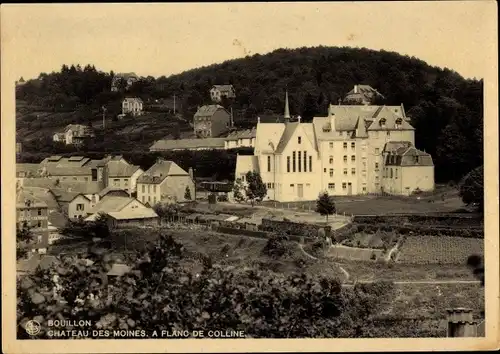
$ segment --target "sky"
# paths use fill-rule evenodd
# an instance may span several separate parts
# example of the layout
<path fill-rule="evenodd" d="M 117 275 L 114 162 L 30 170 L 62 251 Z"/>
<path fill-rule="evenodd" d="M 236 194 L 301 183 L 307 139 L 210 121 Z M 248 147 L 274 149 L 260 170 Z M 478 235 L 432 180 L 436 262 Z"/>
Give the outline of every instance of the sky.
<path fill-rule="evenodd" d="M 468 1 L 460 2 L 445 1 L 441 2 L 384 2 L 252 3 L 84 4 L 2 5 L 1 17 L 2 51 L 11 57 L 9 67 L 14 77 L 35 78 L 41 72 L 59 71 L 63 64 L 93 64 L 101 71 L 134 72 L 139 75 L 166 76 L 194 68 L 258 53 L 264 54 L 279 48 L 311 47 L 320 45 L 335 46 L 364 47 L 377 50 L 382 49 L 416 57 L 434 66 L 447 67 L 468 78 L 483 78 L 491 68 L 497 40 L 496 3 L 489 1 Z"/>

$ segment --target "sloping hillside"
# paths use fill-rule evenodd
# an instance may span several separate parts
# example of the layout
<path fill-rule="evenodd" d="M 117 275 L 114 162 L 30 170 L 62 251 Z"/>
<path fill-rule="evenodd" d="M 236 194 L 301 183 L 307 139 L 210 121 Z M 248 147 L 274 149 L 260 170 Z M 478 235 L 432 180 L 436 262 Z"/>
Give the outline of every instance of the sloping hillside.
<path fill-rule="evenodd" d="M 29 81 L 17 90 L 17 97 L 26 101 L 29 106 L 40 106 L 61 109 L 91 106 L 96 113 L 103 104 L 115 112 L 122 97 L 129 95 L 141 97 L 145 101 L 176 96 L 179 112 L 190 121 L 198 106 L 210 102 L 209 90 L 213 84 L 232 84 L 236 91 L 237 99 L 221 102 L 227 107 L 232 106 L 237 125 L 247 127 L 255 123 L 257 115 L 283 114 L 285 88 L 289 93 L 291 115 L 301 115 L 304 121 L 310 120 L 313 116 L 325 114 L 329 103 L 335 103 L 357 84 L 366 84 L 375 88 L 385 96 L 385 104 L 403 104 L 416 130 L 416 145 L 433 156 L 436 167 L 436 179 L 440 181 L 457 180 L 474 168 L 482 164 L 483 80 L 467 80 L 451 70 L 433 67 L 418 59 L 390 52 L 361 49 L 330 47 L 315 48 L 281 49 L 265 55 L 255 55 L 187 71 L 170 77 L 144 78 L 135 84 L 126 92 L 110 93 L 110 83 L 114 74 L 97 72 L 93 66 L 88 65 L 84 68 L 63 66 L 60 73 L 43 74 L 36 83 Z M 24 117 L 19 127 L 23 136 L 31 136 L 36 131 L 43 131 L 48 124 L 55 128 L 62 127 L 75 116 L 69 115 L 44 117 Z M 99 119 L 90 117 L 89 113 L 79 111 L 78 116 L 97 124 Z M 26 119 L 31 120 L 30 125 L 23 125 Z M 149 133 L 145 133 L 144 139 L 149 139 Z M 34 109 L 24 114 L 36 113 Z"/>

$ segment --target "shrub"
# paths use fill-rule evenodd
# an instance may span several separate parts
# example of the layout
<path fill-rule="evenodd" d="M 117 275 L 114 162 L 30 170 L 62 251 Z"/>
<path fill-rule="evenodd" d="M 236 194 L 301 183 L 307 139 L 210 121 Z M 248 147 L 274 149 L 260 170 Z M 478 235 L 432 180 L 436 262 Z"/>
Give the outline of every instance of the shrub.
<path fill-rule="evenodd" d="M 223 194 L 221 196 L 220 194 L 217 198 L 218 201 L 221 202 L 227 202 L 228 200 L 228 199 L 227 195 Z"/>

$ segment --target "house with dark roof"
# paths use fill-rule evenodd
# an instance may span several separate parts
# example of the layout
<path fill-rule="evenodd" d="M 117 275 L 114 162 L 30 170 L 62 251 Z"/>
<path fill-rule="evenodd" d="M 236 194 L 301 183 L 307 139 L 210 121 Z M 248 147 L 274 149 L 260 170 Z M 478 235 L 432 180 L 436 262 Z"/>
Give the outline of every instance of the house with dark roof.
<path fill-rule="evenodd" d="M 383 191 L 392 194 L 409 195 L 416 191 L 432 191 L 434 188 L 434 165 L 431 155 L 417 149 L 408 142 L 391 142 L 386 144 L 384 151 L 384 158 L 385 160 L 382 179 L 382 183 Z"/>
<path fill-rule="evenodd" d="M 220 102 L 222 99 L 222 97 L 231 98 L 235 98 L 236 96 L 235 90 L 233 86 L 234 85 L 230 85 L 226 84 L 227 85 L 213 85 L 211 89 L 210 90 L 210 95 L 213 102 Z"/>
<path fill-rule="evenodd" d="M 244 147 L 254 147 L 255 143 L 256 133 L 256 126 L 255 128 L 238 131 L 234 131 L 227 135 L 225 139 L 225 149 L 230 149 Z"/>
<path fill-rule="evenodd" d="M 197 137 L 204 138 L 216 138 L 228 130 L 230 126 L 231 116 L 229 112 L 223 107 L 219 105 L 205 105 L 200 107 L 199 107 L 193 118 L 194 133 Z"/>
<path fill-rule="evenodd" d="M 141 175 L 137 181 L 137 197 L 141 202 L 152 206 L 163 201 L 185 201 L 186 189 L 189 189 L 189 193 L 192 199 L 194 199 L 195 186 L 192 174 L 185 171 L 173 161 L 169 161 L 159 158 L 155 164 Z"/>
<path fill-rule="evenodd" d="M 385 97 L 381 93 L 369 85 L 361 84 L 356 84 L 346 95 L 344 99 L 344 103 L 354 103 L 364 105 L 369 105 L 373 103 L 377 99 L 382 99 Z"/>
<path fill-rule="evenodd" d="M 329 105 L 327 117 L 314 117 L 312 123 L 304 123 L 299 116 L 294 122 L 291 117 L 286 93 L 283 122 L 264 123 L 257 118 L 256 136 L 253 156 L 237 156 L 235 178 L 244 181 L 247 171 L 258 171 L 267 188 L 266 199 L 285 201 L 315 200 L 320 192 L 326 191 L 331 195 L 353 195 L 383 192 L 401 194 L 401 190 L 387 185 L 383 181 L 386 164 L 390 161 L 385 158 L 387 151 L 402 146 L 397 152 L 403 161 L 419 159 L 419 164 L 405 165 L 405 171 L 414 171 L 413 177 L 417 179 L 402 186 L 403 192 L 417 188 L 431 191 L 434 187 L 434 178 L 432 160 L 429 155 L 421 152 L 414 146 L 414 136 L 415 130 L 411 124 L 411 119 L 406 114 L 403 106 L 346 105 Z"/>

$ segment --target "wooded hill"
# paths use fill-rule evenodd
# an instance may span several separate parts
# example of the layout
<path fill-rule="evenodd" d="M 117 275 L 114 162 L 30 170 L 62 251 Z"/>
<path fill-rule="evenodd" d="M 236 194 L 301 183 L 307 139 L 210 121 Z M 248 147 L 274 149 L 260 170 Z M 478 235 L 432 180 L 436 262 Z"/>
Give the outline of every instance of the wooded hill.
<path fill-rule="evenodd" d="M 483 81 L 466 79 L 453 71 L 430 66 L 421 60 L 391 52 L 361 49 L 330 47 L 315 48 L 281 49 L 265 55 L 259 54 L 191 70 L 168 77 L 145 77 L 127 91 L 110 92 L 111 82 L 114 73 L 103 73 L 88 65 L 84 68 L 64 65 L 59 73 L 43 74 L 36 80 L 31 80 L 17 89 L 17 98 L 25 103 L 25 113 L 18 116 L 18 125 L 28 130 L 35 125 L 38 119 L 28 112 L 37 110 L 68 111 L 70 118 L 61 121 L 61 128 L 70 120 L 86 121 L 99 118 L 99 108 L 105 104 L 111 119 L 119 110 L 119 104 L 124 95 L 140 96 L 146 103 L 176 95 L 180 113 L 189 121 L 199 105 L 210 102 L 209 89 L 214 84 L 234 84 L 237 96 L 233 102 L 222 102 L 232 106 L 235 113 L 235 123 L 242 127 L 255 124 L 257 114 L 283 114 L 285 88 L 289 91 L 290 109 L 293 115 L 300 114 L 306 122 L 316 115 L 326 115 L 328 103 L 336 103 L 356 84 L 366 84 L 375 88 L 385 96 L 384 104 L 403 104 L 416 130 L 416 146 L 433 155 L 436 168 L 436 181 L 458 180 L 468 172 L 483 163 L 482 133 L 483 121 Z M 184 130 L 188 128 L 181 123 L 176 129 Z M 113 133 L 109 132 L 110 144 L 114 144 L 112 138 Z M 169 114 L 165 112 L 165 119 L 171 119 Z M 55 119 L 51 119 L 52 124 L 56 124 Z M 149 143 L 147 135 L 143 138 Z"/>

